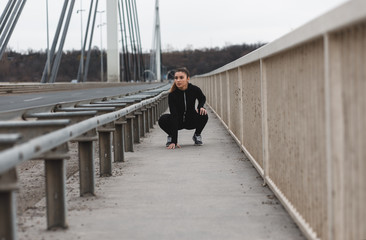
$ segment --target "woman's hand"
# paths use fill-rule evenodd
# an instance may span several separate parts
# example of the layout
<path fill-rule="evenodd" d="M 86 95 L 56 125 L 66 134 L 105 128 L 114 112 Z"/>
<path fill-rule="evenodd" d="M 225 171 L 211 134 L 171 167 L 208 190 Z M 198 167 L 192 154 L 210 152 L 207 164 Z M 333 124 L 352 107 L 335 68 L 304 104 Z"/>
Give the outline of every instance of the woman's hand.
<path fill-rule="evenodd" d="M 166 148 L 169 149 L 175 149 L 177 146 L 177 148 L 181 148 L 181 146 L 177 144 L 173 143 L 172 143 Z"/>
<path fill-rule="evenodd" d="M 197 113 L 198 113 L 201 115 L 207 115 L 207 110 L 206 109 L 202 107 L 201 109 L 200 107 L 199 113 L 198 111 L 198 109 L 196 109 Z"/>

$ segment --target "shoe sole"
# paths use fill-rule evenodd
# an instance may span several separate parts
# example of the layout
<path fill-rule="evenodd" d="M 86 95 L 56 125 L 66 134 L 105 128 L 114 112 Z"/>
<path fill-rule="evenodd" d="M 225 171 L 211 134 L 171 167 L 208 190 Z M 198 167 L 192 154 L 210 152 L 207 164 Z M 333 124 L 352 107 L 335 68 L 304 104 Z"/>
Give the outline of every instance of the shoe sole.
<path fill-rule="evenodd" d="M 194 140 L 194 145 L 197 146 L 203 145 L 203 143 L 196 143 L 194 137 L 192 137 L 193 142 Z"/>

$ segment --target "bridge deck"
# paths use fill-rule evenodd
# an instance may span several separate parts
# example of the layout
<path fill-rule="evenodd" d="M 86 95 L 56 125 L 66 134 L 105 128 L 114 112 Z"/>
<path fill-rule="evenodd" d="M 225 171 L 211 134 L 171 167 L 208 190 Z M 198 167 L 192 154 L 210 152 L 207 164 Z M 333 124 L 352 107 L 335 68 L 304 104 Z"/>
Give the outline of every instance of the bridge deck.
<path fill-rule="evenodd" d="M 262 185 L 263 181 L 213 113 L 209 112 L 210 119 L 203 133 L 204 145 L 197 147 L 192 144 L 192 131 L 180 131 L 179 140 L 183 148 L 174 150 L 164 149 L 166 137 L 156 124 L 141 144 L 135 145 L 135 153 L 126 153 L 126 163 L 114 163 L 114 176 L 107 178 L 96 178 L 96 197 L 79 197 L 77 176 L 68 180 L 68 220 L 69 226 L 68 230 L 46 231 L 46 219 L 44 215 L 44 200 L 22 215 L 19 225 L 19 239 L 166 239 L 303 239 L 302 234 L 270 190 Z"/>

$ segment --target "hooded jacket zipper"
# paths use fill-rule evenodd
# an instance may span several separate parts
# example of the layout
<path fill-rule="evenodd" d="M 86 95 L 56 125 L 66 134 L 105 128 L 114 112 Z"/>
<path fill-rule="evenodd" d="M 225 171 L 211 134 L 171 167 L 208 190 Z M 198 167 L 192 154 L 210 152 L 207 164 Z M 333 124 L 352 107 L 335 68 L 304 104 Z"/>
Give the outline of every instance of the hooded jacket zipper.
<path fill-rule="evenodd" d="M 184 90 L 183 94 L 184 92 L 184 98 L 185 110 L 183 116 L 183 122 L 185 122 L 185 117 L 187 109 L 186 98 L 186 94 Z"/>

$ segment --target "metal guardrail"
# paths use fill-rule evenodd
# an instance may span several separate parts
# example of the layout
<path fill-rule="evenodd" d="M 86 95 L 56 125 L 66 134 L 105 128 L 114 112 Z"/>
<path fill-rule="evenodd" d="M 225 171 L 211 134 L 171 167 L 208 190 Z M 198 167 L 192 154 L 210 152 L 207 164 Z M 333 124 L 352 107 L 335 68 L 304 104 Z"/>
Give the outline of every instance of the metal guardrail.
<path fill-rule="evenodd" d="M 94 161 L 93 157 L 94 147 L 93 141 L 99 141 L 100 176 L 112 176 L 112 153 L 115 161 L 124 161 L 124 151 L 133 151 L 133 143 L 139 142 L 139 138 L 144 136 L 167 108 L 167 85 L 164 87 L 121 98 L 92 102 L 72 107 L 55 106 L 53 112 L 34 113 L 24 114 L 23 118 L 29 121 L 0 121 L 0 235 L 0 239 L 16 239 L 15 194 L 17 178 L 16 173 L 16 165 L 31 159 L 41 159 L 45 161 L 47 215 L 47 225 L 48 229 L 56 227 L 67 228 L 66 217 L 65 181 L 66 183 L 65 161 L 68 157 L 68 141 L 78 141 L 80 184 L 80 195 L 94 194 Z M 113 133 L 113 142 L 110 140 Z"/>

